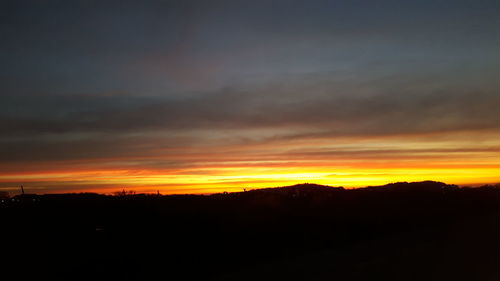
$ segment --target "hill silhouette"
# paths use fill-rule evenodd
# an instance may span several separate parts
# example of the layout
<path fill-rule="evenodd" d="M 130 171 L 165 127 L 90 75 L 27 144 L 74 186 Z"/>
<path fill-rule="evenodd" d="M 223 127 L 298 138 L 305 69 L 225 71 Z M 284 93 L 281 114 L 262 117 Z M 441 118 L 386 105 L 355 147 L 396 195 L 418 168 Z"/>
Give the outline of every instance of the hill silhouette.
<path fill-rule="evenodd" d="M 3 252 L 7 258 L 2 275 L 9 280 L 30 280 L 43 278 L 53 280 L 495 280 L 500 278 L 499 264 L 500 250 L 500 186 L 490 185 L 474 188 L 460 187 L 439 182 L 427 181 L 414 183 L 405 182 L 355 189 L 308 184 L 208 195 L 176 195 L 166 196 L 126 193 L 115 196 L 90 193 L 73 194 L 22 195 L 12 197 L 0 205 L 3 242 Z"/>

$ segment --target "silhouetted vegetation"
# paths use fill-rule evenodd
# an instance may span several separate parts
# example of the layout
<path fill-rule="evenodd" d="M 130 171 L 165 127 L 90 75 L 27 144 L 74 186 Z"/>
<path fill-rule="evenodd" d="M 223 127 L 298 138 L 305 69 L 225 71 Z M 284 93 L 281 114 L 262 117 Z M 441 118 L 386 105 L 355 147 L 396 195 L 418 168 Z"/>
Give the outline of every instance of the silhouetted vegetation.
<path fill-rule="evenodd" d="M 207 195 L 177 195 L 165 196 L 127 193 L 110 196 L 92 193 L 73 194 L 25 195 L 11 197 L 0 205 L 3 240 L 3 252 L 7 259 L 2 274 L 9 280 L 38 280 L 45 277 L 51 280 L 346 280 L 500 280 L 500 185 L 490 185 L 474 188 L 463 188 L 438 182 L 398 183 L 360 189 L 348 189 L 307 184 L 234 193 Z"/>

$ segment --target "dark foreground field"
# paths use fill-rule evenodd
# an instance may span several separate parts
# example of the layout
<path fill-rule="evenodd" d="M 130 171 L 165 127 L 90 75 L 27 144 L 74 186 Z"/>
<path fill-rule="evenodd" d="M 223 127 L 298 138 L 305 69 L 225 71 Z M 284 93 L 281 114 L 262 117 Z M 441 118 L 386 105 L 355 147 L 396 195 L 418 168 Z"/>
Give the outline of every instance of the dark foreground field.
<path fill-rule="evenodd" d="M 500 187 L 460 188 L 434 182 L 410 183 L 404 183 L 354 190 L 308 185 L 207 196 L 153 196 L 149 195 L 119 196 L 106 196 L 93 194 L 51 195 L 17 197 L 1 204 L 0 209 L 2 235 L 0 280 L 120 280 L 399 280 L 500 280 Z"/>

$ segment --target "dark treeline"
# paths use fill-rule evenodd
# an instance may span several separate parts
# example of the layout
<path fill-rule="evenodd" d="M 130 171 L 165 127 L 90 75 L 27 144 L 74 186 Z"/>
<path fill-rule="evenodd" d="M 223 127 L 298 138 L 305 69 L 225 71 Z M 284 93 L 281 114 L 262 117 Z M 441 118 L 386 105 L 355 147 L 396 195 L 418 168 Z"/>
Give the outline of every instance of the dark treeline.
<path fill-rule="evenodd" d="M 500 186 L 486 186 L 475 188 L 462 188 L 437 182 L 401 183 L 352 190 L 308 184 L 235 193 L 207 195 L 177 195 L 165 196 L 138 194 L 118 196 L 108 196 L 90 193 L 72 194 L 15 196 L 0 205 L 4 262 L 0 274 L 12 280 L 36 280 L 43 277 L 52 280 L 366 280 L 500 280 Z"/>

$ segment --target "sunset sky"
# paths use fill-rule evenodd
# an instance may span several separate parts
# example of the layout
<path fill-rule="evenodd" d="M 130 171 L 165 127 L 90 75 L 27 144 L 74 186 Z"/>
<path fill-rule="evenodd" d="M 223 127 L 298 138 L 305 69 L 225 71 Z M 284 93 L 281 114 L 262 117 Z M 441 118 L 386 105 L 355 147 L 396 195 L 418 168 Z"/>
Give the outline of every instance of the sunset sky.
<path fill-rule="evenodd" d="M 13 0 L 0 2 L 0 189 L 16 194 L 21 184 L 28 193 L 97 192 L 107 193 L 123 189 L 140 192 L 183 193 L 207 193 L 286 185 L 305 182 L 351 187 L 383 184 L 398 181 L 433 180 L 462 185 L 500 183 L 500 1 L 423 0 L 415 1 L 358 0 L 302 1 L 252 0 L 204 1 L 77 1 Z"/>

